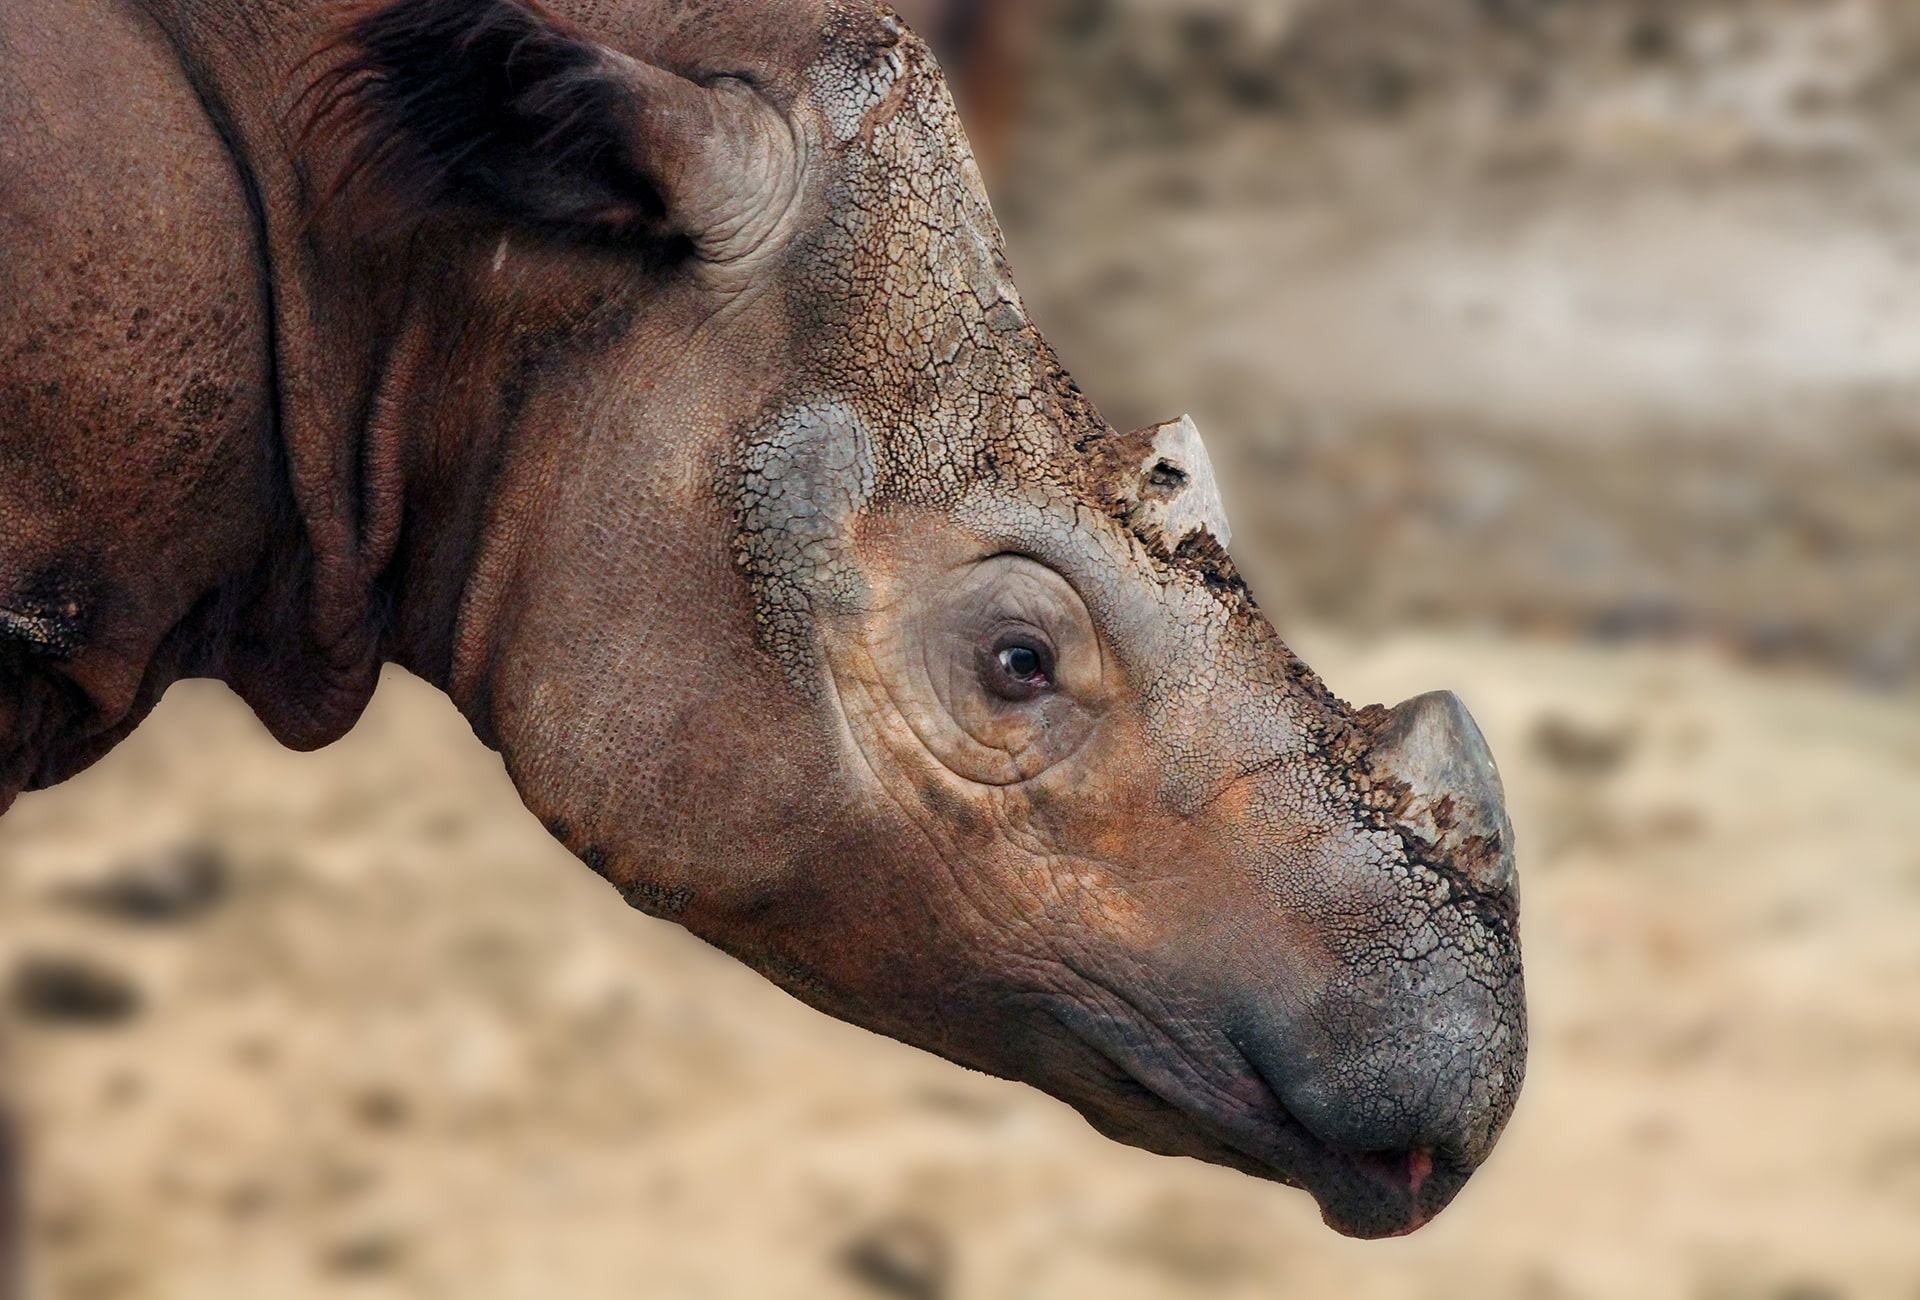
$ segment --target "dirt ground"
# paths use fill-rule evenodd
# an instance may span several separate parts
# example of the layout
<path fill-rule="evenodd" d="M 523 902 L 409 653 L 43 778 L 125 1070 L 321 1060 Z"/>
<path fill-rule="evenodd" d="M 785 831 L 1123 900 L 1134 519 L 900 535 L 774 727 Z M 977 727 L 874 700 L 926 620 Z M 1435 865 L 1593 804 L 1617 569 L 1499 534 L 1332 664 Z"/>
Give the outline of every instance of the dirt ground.
<path fill-rule="evenodd" d="M 0 825 L 0 1037 L 30 1150 L 31 1300 L 772 1297 L 922 1300 L 1237 1297 L 1768 1300 L 1920 1300 L 1920 583 L 1920 135 L 1913 106 L 1920 14 L 1895 0 L 1192 0 L 1058 0 L 1035 39 L 1023 124 L 995 181 L 1027 300 L 1087 389 L 1120 424 L 1194 410 L 1221 464 L 1239 559 L 1285 636 L 1356 704 L 1449 685 L 1468 701 L 1503 764 L 1519 839 L 1534 1046 L 1521 1107 L 1492 1161 L 1439 1221 L 1404 1242 L 1353 1244 L 1326 1232 L 1303 1194 L 1114 1147 L 1057 1104 L 819 1017 L 672 927 L 635 914 L 549 840 L 443 698 L 396 673 L 355 735 L 317 756 L 280 752 L 222 688 L 190 682 L 96 771 L 21 803 Z"/>
<path fill-rule="evenodd" d="M 1326 633 L 1295 636 L 1349 697 L 1392 700 L 1441 682 L 1463 691 L 1505 762 L 1525 864 L 1525 931 L 1535 1042 L 1526 1094 L 1500 1150 L 1452 1210 L 1410 1241 L 1359 1245 L 1328 1234 L 1302 1194 L 1104 1143 L 1062 1106 L 820 1018 L 670 926 L 630 913 L 520 810 L 499 766 L 433 691 L 396 673 L 358 733 L 318 756 L 281 753 L 218 686 L 179 687 L 149 726 L 82 781 L 23 801 L 0 830 L 0 967 L 13 971 L 7 1034 L 33 1148 L 37 1296 L 92 1300 L 144 1297 L 1166 1297 L 1209 1296 L 1897 1298 L 1920 1296 L 1920 866 L 1909 824 L 1920 773 L 1920 705 L 1737 670 L 1708 655 L 1601 652 L 1412 634 L 1366 643 Z"/>

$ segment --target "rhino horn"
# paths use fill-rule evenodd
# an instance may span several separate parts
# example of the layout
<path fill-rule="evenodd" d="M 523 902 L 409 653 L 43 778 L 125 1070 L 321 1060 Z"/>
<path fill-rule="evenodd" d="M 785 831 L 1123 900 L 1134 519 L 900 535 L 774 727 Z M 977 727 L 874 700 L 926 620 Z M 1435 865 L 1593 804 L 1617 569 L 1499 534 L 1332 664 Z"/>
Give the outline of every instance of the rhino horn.
<path fill-rule="evenodd" d="M 1512 826 L 1506 812 L 1501 779 L 1481 732 L 1461 700 L 1450 691 L 1438 691 L 1410 699 L 1389 712 L 1374 733 L 1373 764 L 1406 786 L 1405 800 L 1398 817 L 1402 825 L 1444 857 L 1462 865 L 1476 886 L 1490 893 L 1512 893 L 1517 889 Z"/>
<path fill-rule="evenodd" d="M 1197 426 L 1189 415 L 1148 429 L 1151 447 L 1141 463 L 1133 520 L 1137 527 L 1172 550 L 1198 529 L 1208 531 L 1223 548 L 1231 544 L 1231 531 L 1211 463 Z"/>

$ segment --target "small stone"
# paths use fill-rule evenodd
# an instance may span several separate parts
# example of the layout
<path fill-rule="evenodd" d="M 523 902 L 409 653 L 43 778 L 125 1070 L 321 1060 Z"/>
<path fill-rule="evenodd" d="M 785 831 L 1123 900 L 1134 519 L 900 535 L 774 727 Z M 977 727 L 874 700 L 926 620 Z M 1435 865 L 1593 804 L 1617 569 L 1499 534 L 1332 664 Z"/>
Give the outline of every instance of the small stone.
<path fill-rule="evenodd" d="M 8 1001 L 22 1018 L 39 1023 L 91 1027 L 109 1027 L 125 1023 L 138 1015 L 144 1002 L 138 986 L 127 975 L 91 958 L 73 954 L 44 954 L 25 957 L 14 971 Z"/>
<path fill-rule="evenodd" d="M 1592 726 L 1558 714 L 1549 714 L 1537 719 L 1529 742 L 1536 755 L 1563 774 L 1587 780 L 1599 780 L 1612 775 L 1623 767 L 1632 756 L 1639 737 L 1627 726 L 1603 727 Z"/>
<path fill-rule="evenodd" d="M 379 1132 L 389 1132 L 404 1128 L 412 1117 L 412 1109 L 406 1097 L 396 1091 L 381 1086 L 364 1090 L 353 1099 L 351 1107 L 355 1118 L 367 1129 Z"/>
<path fill-rule="evenodd" d="M 394 1233 L 377 1229 L 347 1235 L 327 1246 L 322 1253 L 320 1263 L 323 1272 L 339 1276 L 360 1277 L 392 1272 L 404 1263 L 406 1251 L 404 1241 Z"/>
<path fill-rule="evenodd" d="M 231 873 L 224 855 L 212 845 L 186 845 L 152 858 L 126 864 L 99 880 L 67 891 L 66 900 L 76 907 L 122 923 L 156 926 L 188 922 L 216 908 L 229 895 Z"/>
<path fill-rule="evenodd" d="M 844 1249 L 839 1259 L 847 1273 L 877 1295 L 903 1300 L 941 1300 L 950 1292 L 950 1252 L 944 1237 L 933 1226 L 916 1219 L 895 1219 L 863 1232 Z"/>

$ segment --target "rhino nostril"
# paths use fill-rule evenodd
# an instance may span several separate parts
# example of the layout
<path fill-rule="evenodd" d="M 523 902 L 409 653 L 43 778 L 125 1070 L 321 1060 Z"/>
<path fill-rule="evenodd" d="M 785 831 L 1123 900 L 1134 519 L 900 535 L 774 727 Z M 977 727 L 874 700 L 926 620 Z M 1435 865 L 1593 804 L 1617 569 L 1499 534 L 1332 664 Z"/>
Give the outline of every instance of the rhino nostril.
<path fill-rule="evenodd" d="M 1398 815 L 1402 826 L 1468 874 L 1476 886 L 1489 892 L 1512 892 L 1517 886 L 1511 824 L 1506 813 L 1502 780 L 1482 734 L 1458 696 L 1444 690 L 1415 697 L 1394 708 L 1374 727 L 1373 768 L 1405 785 L 1406 794 Z"/>

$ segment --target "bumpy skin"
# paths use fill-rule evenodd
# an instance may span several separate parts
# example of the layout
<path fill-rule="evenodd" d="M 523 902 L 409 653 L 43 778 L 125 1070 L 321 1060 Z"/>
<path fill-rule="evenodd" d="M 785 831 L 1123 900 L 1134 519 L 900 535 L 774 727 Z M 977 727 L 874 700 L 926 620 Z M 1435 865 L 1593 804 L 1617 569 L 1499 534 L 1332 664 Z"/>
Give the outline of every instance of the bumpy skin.
<path fill-rule="evenodd" d="M 1151 435 L 1116 435 L 1072 385 L 1026 316 L 951 101 L 923 45 L 883 10 L 851 0 L 567 0 L 539 13 L 508 0 L 408 0 L 339 17 L 313 0 L 53 0 L 0 19 L 0 616 L 0 802 L 77 770 L 130 728 L 168 680 L 194 672 L 230 680 L 287 744 L 322 745 L 353 724 L 387 658 L 446 687 L 552 831 L 642 908 L 680 921 L 831 1013 L 1062 1096 L 1112 1136 L 1309 1187 L 1337 1228 L 1366 1236 L 1410 1230 L 1444 1206 L 1491 1147 L 1519 1091 L 1526 1035 L 1513 889 L 1487 844 L 1424 839 L 1399 821 L 1416 795 L 1444 828 L 1454 792 L 1417 791 L 1373 757 L 1387 714 L 1344 707 L 1282 645 L 1206 530 L 1171 538 L 1145 524 Z M 113 74 L 126 112 L 101 138 L 59 124 L 95 111 L 86 76 Z M 1008 678 L 1009 646 L 1043 655 L 1044 673 Z"/>

